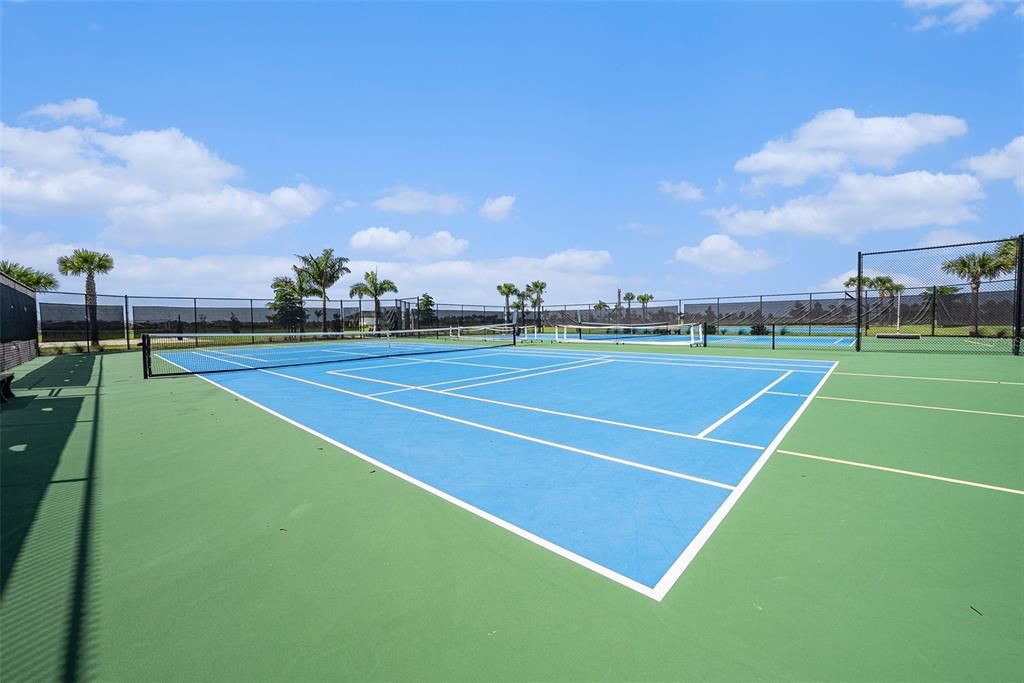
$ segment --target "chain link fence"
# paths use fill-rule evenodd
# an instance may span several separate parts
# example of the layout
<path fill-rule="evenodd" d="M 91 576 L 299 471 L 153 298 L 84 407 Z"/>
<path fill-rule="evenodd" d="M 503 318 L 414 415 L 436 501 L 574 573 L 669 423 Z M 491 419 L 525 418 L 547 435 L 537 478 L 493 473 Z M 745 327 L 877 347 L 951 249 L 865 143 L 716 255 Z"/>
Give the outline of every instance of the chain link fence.
<path fill-rule="evenodd" d="M 1024 235 L 999 240 L 859 254 L 857 273 L 857 346 L 859 350 L 964 353 L 1020 353 L 1022 318 L 1022 281 L 1024 271 Z"/>
<path fill-rule="evenodd" d="M 1020 353 L 1022 318 L 1022 235 L 1012 238 L 977 243 L 858 254 L 858 274 L 847 291 L 837 291 L 542 306 L 539 311 L 529 307 L 518 316 L 521 323 L 546 327 L 580 324 L 645 324 L 704 323 L 709 345 L 754 346 L 807 346 L 840 349 L 989 353 Z M 326 314 L 319 298 L 283 307 L 268 299 L 184 297 L 96 296 L 94 317 L 84 293 L 41 292 L 36 295 L 39 340 L 45 345 L 89 345 L 93 319 L 101 348 L 131 347 L 146 333 L 219 333 L 318 331 L 326 327 L 330 332 L 375 329 L 401 330 L 440 327 L 505 324 L 511 319 L 504 306 L 439 303 L 420 297 L 381 300 L 378 311 L 372 299 L 327 301 Z"/>

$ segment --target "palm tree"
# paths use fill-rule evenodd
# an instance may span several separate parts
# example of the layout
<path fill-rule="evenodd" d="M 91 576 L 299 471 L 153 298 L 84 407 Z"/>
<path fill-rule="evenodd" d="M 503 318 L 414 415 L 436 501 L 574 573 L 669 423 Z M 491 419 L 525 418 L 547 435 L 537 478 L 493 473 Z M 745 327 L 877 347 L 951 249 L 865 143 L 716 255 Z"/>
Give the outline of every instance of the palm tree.
<path fill-rule="evenodd" d="M 859 284 L 864 290 L 873 286 L 873 278 L 862 276 L 858 278 L 857 276 L 850 276 L 844 283 L 844 288 L 855 288 Z"/>
<path fill-rule="evenodd" d="M 322 331 L 327 332 L 327 303 L 328 299 L 327 290 L 334 285 L 345 275 L 351 272 L 346 266 L 349 259 L 344 257 L 335 256 L 332 248 L 325 248 L 319 256 L 309 255 L 296 255 L 302 264 L 296 268 L 305 272 L 312 287 L 320 297 L 322 305 L 321 312 Z"/>
<path fill-rule="evenodd" d="M 51 291 L 57 289 L 58 281 L 52 273 L 44 272 L 15 262 L 0 260 L 0 272 L 28 287 L 37 291 Z"/>
<path fill-rule="evenodd" d="M 1016 270 L 1017 256 L 1017 241 L 1013 239 L 1005 240 L 997 247 L 995 254 L 1000 263 L 1000 274 L 1007 273 L 1011 273 Z"/>
<path fill-rule="evenodd" d="M 90 343 L 99 346 L 99 333 L 97 317 L 97 298 L 95 280 L 95 275 L 108 273 L 114 268 L 114 262 L 110 254 L 82 249 L 75 249 L 70 256 L 62 256 L 57 259 L 58 270 L 63 275 L 79 276 L 86 275 L 86 303 L 89 328 Z"/>
<path fill-rule="evenodd" d="M 627 306 L 626 321 L 629 322 L 631 315 L 631 304 L 633 300 L 635 300 L 636 296 L 633 292 L 627 291 L 622 295 L 622 299 L 626 302 Z"/>
<path fill-rule="evenodd" d="M 654 298 L 652 294 L 646 293 L 641 293 L 643 294 L 637 295 L 636 299 L 641 306 L 642 312 L 642 320 L 646 322 L 647 318 L 647 304 L 651 302 Z"/>
<path fill-rule="evenodd" d="M 535 311 L 535 319 L 539 330 L 542 326 L 541 315 L 541 307 L 543 303 L 543 294 L 547 286 L 545 282 L 537 280 L 530 283 L 526 288 L 526 292 L 529 296 L 531 300 L 531 304 Z"/>
<path fill-rule="evenodd" d="M 380 301 L 380 297 L 387 293 L 397 293 L 398 289 L 394 282 L 388 279 L 380 279 L 376 271 L 368 271 L 364 273 L 364 281 L 356 284 L 351 287 L 349 293 L 350 297 L 361 296 L 373 297 L 374 303 L 374 331 L 377 331 L 381 314 Z"/>
<path fill-rule="evenodd" d="M 610 305 L 602 300 L 598 300 L 592 307 L 594 311 L 599 312 L 603 312 L 609 309 Z M 599 320 L 602 316 L 598 315 Z"/>
<path fill-rule="evenodd" d="M 516 297 L 516 301 L 512 304 L 512 308 L 517 311 L 517 312 L 522 319 L 519 324 L 525 324 L 526 301 L 528 296 L 528 291 L 517 289 L 514 295 Z"/>
<path fill-rule="evenodd" d="M 510 321 L 510 298 L 517 295 L 519 291 L 514 283 L 504 283 L 497 286 L 496 288 L 499 294 L 505 298 L 505 322 L 507 325 Z"/>
<path fill-rule="evenodd" d="M 270 285 L 274 293 L 274 301 L 270 303 L 269 307 L 277 312 L 278 324 L 290 331 L 297 327 L 300 332 L 304 332 L 305 321 L 304 298 L 316 294 L 317 290 L 310 282 L 308 274 L 300 268 L 294 266 L 295 278 L 284 276 L 275 277 Z"/>
<path fill-rule="evenodd" d="M 947 260 L 942 264 L 941 269 L 946 273 L 966 280 L 970 286 L 972 311 L 971 336 L 978 336 L 979 297 L 980 287 L 982 280 L 993 280 L 1002 273 L 1002 263 L 996 255 L 991 253 L 967 253 L 956 258 Z"/>

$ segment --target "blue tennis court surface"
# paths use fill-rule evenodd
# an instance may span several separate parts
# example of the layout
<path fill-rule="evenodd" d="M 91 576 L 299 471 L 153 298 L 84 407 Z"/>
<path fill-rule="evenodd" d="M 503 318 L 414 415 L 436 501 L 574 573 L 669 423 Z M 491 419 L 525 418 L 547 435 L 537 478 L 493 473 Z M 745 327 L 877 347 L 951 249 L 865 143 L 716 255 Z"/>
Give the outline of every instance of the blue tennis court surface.
<path fill-rule="evenodd" d="M 772 450 L 834 367 L 833 362 L 571 350 L 543 345 L 462 350 L 423 356 L 390 357 L 209 375 L 204 378 L 453 503 L 562 556 L 657 600 L 662 598 L 757 473 Z M 240 350 L 226 361 L 245 368 L 245 350 Z M 187 355 L 174 360 L 188 369 Z M 302 353 L 302 349 L 281 349 L 281 353 Z"/>

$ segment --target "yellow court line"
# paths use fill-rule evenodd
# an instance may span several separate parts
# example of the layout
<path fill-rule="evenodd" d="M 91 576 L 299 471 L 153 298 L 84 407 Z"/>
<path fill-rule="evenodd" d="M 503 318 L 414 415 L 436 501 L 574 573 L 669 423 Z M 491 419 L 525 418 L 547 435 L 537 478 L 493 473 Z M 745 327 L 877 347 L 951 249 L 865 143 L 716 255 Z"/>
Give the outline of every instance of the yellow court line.
<path fill-rule="evenodd" d="M 1024 495 L 1024 490 L 1015 489 L 988 484 L 957 479 L 907 470 L 821 456 L 786 450 L 778 449 L 778 453 L 805 458 L 869 469 L 899 474 L 932 480 L 978 488 L 997 491 L 1019 495 Z"/>
<path fill-rule="evenodd" d="M 818 395 L 817 399 L 851 402 L 899 407 L 903 407 L 963 413 L 1018 418 L 1024 418 L 1024 415 L 1019 414 L 983 411 L 935 406 L 878 401 L 826 396 L 822 396 Z"/>
<path fill-rule="evenodd" d="M 997 380 L 985 380 L 916 376 L 911 376 L 880 374 L 849 372 L 835 372 L 834 375 L 857 376 L 879 378 L 904 379 L 913 380 L 936 381 L 963 383 L 995 384 L 1000 385 L 1024 386 L 1024 382 L 1005 381 Z"/>

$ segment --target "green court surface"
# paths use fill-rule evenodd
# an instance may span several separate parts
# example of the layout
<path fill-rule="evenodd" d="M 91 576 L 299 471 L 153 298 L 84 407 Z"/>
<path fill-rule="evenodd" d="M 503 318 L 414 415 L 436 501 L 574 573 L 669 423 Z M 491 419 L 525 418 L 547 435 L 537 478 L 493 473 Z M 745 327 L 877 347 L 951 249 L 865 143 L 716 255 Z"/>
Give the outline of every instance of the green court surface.
<path fill-rule="evenodd" d="M 1013 356 L 721 349 L 678 350 L 685 354 L 837 360 L 840 364 L 735 507 L 661 602 L 625 588 L 372 466 L 196 377 L 142 379 L 139 354 L 65 355 L 39 359 L 16 369 L 16 399 L 2 410 L 2 609 L 0 675 L 4 681 L 75 680 L 752 680 L 1023 680 L 1024 661 L 1024 361 Z M 417 438 L 397 426 L 379 439 Z"/>

